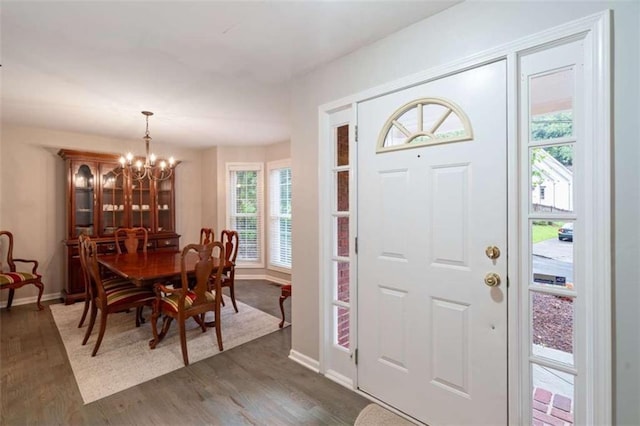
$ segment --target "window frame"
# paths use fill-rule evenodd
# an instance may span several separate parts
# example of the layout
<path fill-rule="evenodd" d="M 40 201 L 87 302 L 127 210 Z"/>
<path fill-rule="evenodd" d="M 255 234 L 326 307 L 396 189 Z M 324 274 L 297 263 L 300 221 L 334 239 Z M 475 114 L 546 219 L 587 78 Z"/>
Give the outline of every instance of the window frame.
<path fill-rule="evenodd" d="M 293 252 L 291 247 L 291 263 L 287 266 L 282 265 L 284 264 L 273 263 L 273 255 L 272 244 L 274 240 L 274 236 L 272 233 L 272 220 L 277 218 L 280 219 L 282 215 L 274 213 L 275 200 L 271 182 L 274 172 L 284 169 L 289 169 L 291 174 L 291 159 L 285 159 L 283 160 L 272 161 L 267 163 L 267 176 L 268 182 L 266 186 L 268 197 L 268 223 L 265 223 L 265 228 L 267 228 L 268 253 L 267 260 L 267 269 L 275 271 L 289 274 L 291 273 Z M 289 220 L 293 219 L 291 212 L 289 215 Z M 280 197 L 278 197 L 278 204 L 279 206 Z M 292 241 L 290 238 L 290 243 L 292 246 Z"/>
<path fill-rule="evenodd" d="M 236 229 L 231 224 L 232 217 L 236 216 L 232 212 L 233 205 L 232 201 L 231 172 L 252 171 L 257 171 L 257 177 L 256 190 L 257 192 L 257 205 L 258 211 L 256 215 L 258 231 L 257 233 L 258 257 L 257 261 L 250 261 L 242 260 L 239 252 L 236 266 L 240 268 L 265 268 L 265 232 L 264 209 L 265 205 L 264 200 L 264 167 L 262 162 L 228 162 L 225 166 L 226 171 L 225 175 L 226 193 L 226 204 L 225 212 L 226 216 L 225 221 L 227 229 Z"/>

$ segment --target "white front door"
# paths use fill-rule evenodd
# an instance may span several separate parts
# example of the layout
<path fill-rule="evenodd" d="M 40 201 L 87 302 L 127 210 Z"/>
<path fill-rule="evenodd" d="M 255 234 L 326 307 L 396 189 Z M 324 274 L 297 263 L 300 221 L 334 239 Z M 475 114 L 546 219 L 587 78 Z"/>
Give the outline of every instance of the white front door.
<path fill-rule="evenodd" d="M 366 101 L 358 105 L 358 388 L 429 425 L 507 424 L 507 237 L 506 62 L 499 61 Z M 433 133 L 413 140 L 412 145 L 427 144 L 419 147 L 378 152 L 375 147 L 384 124 L 390 122 L 393 144 L 421 130 Z M 427 100 L 394 122 L 388 120 L 398 109 L 414 100 Z M 455 141 L 466 113 L 470 125 L 469 140 Z M 493 288 L 484 283 L 488 273 L 496 273 L 503 281 Z M 502 252 L 496 260 L 490 259 L 485 251 L 494 245 Z M 432 97 L 443 104 L 428 104 Z M 458 105 L 448 112 L 444 105 Z M 454 139 L 447 143 L 436 143 L 448 138 Z"/>

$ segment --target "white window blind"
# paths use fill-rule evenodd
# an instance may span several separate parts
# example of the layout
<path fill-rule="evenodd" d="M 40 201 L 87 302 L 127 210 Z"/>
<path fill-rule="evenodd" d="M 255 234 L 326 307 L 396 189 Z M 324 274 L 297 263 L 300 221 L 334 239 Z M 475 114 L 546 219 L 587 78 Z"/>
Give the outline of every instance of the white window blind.
<path fill-rule="evenodd" d="M 270 201 L 269 224 L 269 265 L 279 268 L 291 269 L 291 170 L 289 161 L 281 162 L 269 163 L 269 197 Z"/>
<path fill-rule="evenodd" d="M 263 171 L 261 163 L 228 163 L 227 168 L 229 201 L 228 206 L 228 227 L 237 231 L 239 235 L 239 245 L 237 261 L 239 265 L 263 267 L 263 226 L 262 222 L 263 212 Z"/>

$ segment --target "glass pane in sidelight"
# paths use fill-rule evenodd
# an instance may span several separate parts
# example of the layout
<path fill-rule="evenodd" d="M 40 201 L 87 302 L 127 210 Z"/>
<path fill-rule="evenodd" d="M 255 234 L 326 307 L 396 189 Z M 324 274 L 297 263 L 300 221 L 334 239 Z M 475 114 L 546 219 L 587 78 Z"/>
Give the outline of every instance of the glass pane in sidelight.
<path fill-rule="evenodd" d="M 348 257 L 350 253 L 349 252 L 349 218 L 345 217 L 337 217 L 336 220 L 335 236 L 336 244 L 336 250 L 335 255 L 342 257 Z"/>
<path fill-rule="evenodd" d="M 532 393 L 531 397 L 532 401 L 532 420 L 531 424 L 536 425 L 574 425 L 575 399 L 575 392 L 574 388 L 575 376 L 547 367 L 535 364 L 532 364 Z"/>
<path fill-rule="evenodd" d="M 569 213 L 574 211 L 574 181 L 573 177 L 574 149 L 574 144 L 566 144 L 540 148 L 534 148 L 529 150 L 530 166 L 531 211 L 538 213 L 542 212 L 551 213 Z"/>
<path fill-rule="evenodd" d="M 335 276 L 334 281 L 335 285 L 334 290 L 334 299 L 343 302 L 348 303 L 350 300 L 349 290 L 350 284 L 350 279 L 349 272 L 350 264 L 347 262 L 342 262 L 338 261 L 334 262 L 335 270 L 334 269 Z"/>
<path fill-rule="evenodd" d="M 532 350 L 533 355 L 550 359 L 565 364 L 574 365 L 574 298 L 531 291 L 530 295 Z"/>
<path fill-rule="evenodd" d="M 336 166 L 345 166 L 349 165 L 349 125 L 344 125 L 336 128 Z"/>
<path fill-rule="evenodd" d="M 563 289 L 574 289 L 574 251 L 573 234 L 574 222 L 570 221 L 544 220 L 532 220 L 530 227 L 532 246 L 531 268 L 532 272 L 531 283 L 535 285 L 548 286 Z"/>
<path fill-rule="evenodd" d="M 350 309 L 342 307 L 334 306 L 334 322 L 335 326 L 334 331 L 334 343 L 346 349 L 349 349 L 350 345 L 349 343 L 350 327 L 349 315 Z"/>
<path fill-rule="evenodd" d="M 341 171 L 336 173 L 336 195 L 337 211 L 349 211 L 349 171 Z"/>
<path fill-rule="evenodd" d="M 574 116 L 573 112 L 574 94 L 574 69 L 566 69 L 530 78 L 530 135 L 532 141 L 547 140 L 573 136 Z"/>

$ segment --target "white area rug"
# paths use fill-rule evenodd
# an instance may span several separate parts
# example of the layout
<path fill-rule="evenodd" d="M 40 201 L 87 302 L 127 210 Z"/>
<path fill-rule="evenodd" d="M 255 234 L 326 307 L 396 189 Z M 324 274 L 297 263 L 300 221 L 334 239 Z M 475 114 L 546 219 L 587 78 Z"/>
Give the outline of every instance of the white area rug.
<path fill-rule="evenodd" d="M 177 324 L 174 320 L 168 334 L 153 351 L 149 349 L 148 342 L 152 337 L 150 322 L 146 322 L 138 328 L 135 327 L 135 311 L 109 315 L 106 330 L 100 349 L 95 357 L 90 357 L 99 331 L 99 315 L 87 344 L 83 347 L 81 343 L 87 328 L 88 318 L 82 328 L 77 327 L 83 308 L 83 302 L 68 306 L 61 304 L 50 305 L 51 311 L 67 352 L 74 375 L 85 404 L 89 403 L 178 369 L 184 367 Z M 278 330 L 280 319 L 238 301 L 239 312 L 235 313 L 229 298 L 225 298 L 226 307 L 222 307 L 221 316 L 223 346 L 225 351 L 237 346 Z M 217 345 L 215 329 L 212 328 L 203 333 L 195 321 L 191 318 L 187 323 L 187 344 L 190 364 L 220 353 Z M 144 316 L 148 320 L 150 316 L 150 309 L 145 307 Z M 161 319 L 157 325 L 161 327 Z"/>

